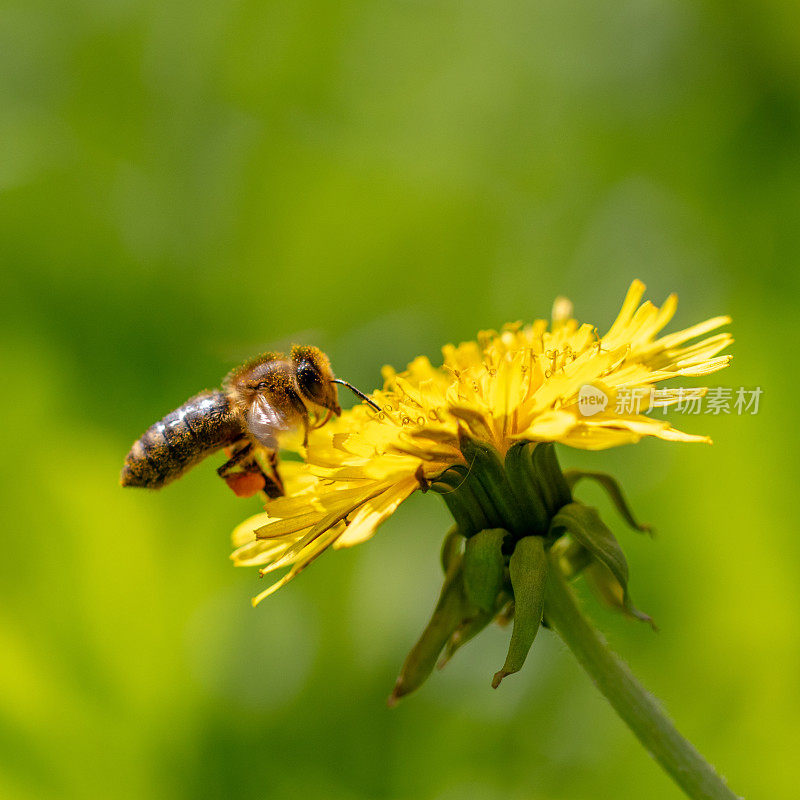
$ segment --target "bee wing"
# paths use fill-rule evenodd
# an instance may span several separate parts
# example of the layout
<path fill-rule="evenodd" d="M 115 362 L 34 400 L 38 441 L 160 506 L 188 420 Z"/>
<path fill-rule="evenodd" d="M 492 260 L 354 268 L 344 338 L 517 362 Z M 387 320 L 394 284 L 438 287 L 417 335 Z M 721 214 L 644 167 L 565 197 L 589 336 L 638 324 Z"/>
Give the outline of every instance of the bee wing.
<path fill-rule="evenodd" d="M 278 436 L 292 428 L 296 422 L 296 413 L 293 408 L 289 407 L 281 409 L 272 403 L 266 395 L 257 395 L 249 407 L 247 414 L 247 425 L 250 432 L 264 447 L 274 450 L 278 449 Z"/>

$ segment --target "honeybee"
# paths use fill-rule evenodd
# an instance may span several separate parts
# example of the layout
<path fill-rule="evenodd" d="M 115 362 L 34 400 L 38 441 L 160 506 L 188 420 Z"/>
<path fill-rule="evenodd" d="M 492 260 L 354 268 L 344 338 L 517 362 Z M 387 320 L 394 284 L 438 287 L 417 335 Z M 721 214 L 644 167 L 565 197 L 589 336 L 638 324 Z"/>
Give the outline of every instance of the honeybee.
<path fill-rule="evenodd" d="M 277 454 L 282 436 L 290 431 L 303 429 L 305 446 L 309 431 L 325 424 L 332 416 L 341 414 L 336 384 L 344 385 L 378 411 L 378 406 L 349 382 L 334 377 L 328 357 L 315 346 L 294 346 L 289 357 L 279 353 L 264 354 L 231 371 L 224 380 L 222 388 L 201 392 L 154 424 L 134 443 L 126 458 L 120 477 L 121 485 L 157 489 L 176 479 L 211 454 L 223 448 L 230 448 L 230 458 L 216 470 L 238 496 L 250 496 L 262 490 L 272 499 L 284 493 L 278 469 Z M 266 455 L 270 473 L 265 472 L 256 455 L 260 452 Z"/>

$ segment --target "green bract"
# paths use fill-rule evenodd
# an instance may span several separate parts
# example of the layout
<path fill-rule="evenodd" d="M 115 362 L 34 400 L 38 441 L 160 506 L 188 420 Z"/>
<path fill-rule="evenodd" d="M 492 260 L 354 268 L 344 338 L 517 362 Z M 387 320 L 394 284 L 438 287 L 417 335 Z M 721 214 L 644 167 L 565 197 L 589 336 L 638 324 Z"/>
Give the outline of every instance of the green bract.
<path fill-rule="evenodd" d="M 444 666 L 457 650 L 494 620 L 503 623 L 514 619 L 506 660 L 491 682 L 494 687 L 522 667 L 547 611 L 545 600 L 548 567 L 548 551 L 552 550 L 564 578 L 572 578 L 581 573 L 603 601 L 627 614 L 647 621 L 651 619 L 633 606 L 628 593 L 628 566 L 620 545 L 594 509 L 574 500 L 571 488 L 583 477 L 601 483 L 628 523 L 638 530 L 650 530 L 636 522 L 616 481 L 610 475 L 573 470 L 562 474 L 553 443 L 521 441 L 510 446 L 504 457 L 490 445 L 461 432 L 458 440 L 467 466 L 453 465 L 432 481 L 431 488 L 443 497 L 456 522 L 443 543 L 442 558 L 445 580 L 431 620 L 403 665 L 391 702 L 419 687 L 437 664 Z"/>

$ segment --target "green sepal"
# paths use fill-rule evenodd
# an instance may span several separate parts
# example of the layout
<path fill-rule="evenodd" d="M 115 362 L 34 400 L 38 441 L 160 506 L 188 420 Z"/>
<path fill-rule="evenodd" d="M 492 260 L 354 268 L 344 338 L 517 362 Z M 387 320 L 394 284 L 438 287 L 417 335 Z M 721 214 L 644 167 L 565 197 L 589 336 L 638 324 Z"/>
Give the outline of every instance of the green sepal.
<path fill-rule="evenodd" d="M 583 547 L 600 563 L 606 567 L 622 588 L 622 602 L 625 609 L 632 615 L 640 619 L 651 621 L 649 617 L 636 609 L 630 599 L 628 591 L 628 565 L 621 547 L 613 534 L 601 519 L 596 509 L 584 505 L 578 502 L 573 502 L 563 507 L 553 518 L 550 529 L 551 536 L 559 537 L 564 533 L 569 533 L 573 540 Z"/>
<path fill-rule="evenodd" d="M 515 608 L 512 634 L 504 666 L 493 676 L 492 687 L 497 688 L 505 677 L 520 670 L 533 643 L 542 621 L 548 563 L 544 548 L 544 540 L 538 536 L 528 536 L 518 541 L 509 561 L 509 572 L 514 596 Z"/>
<path fill-rule="evenodd" d="M 503 527 L 507 525 L 496 499 L 495 495 L 491 493 L 477 476 L 477 471 L 474 466 L 470 468 L 466 481 L 466 484 L 483 512 L 483 520 L 485 524 L 480 527 L 479 530 L 490 528 Z"/>
<path fill-rule="evenodd" d="M 566 579 L 571 579 L 580 573 L 592 563 L 596 563 L 587 549 L 577 542 L 567 536 L 563 536 L 553 543 L 550 549 L 550 555 L 558 560 L 561 573 Z"/>
<path fill-rule="evenodd" d="M 463 456 L 469 466 L 470 480 L 479 485 L 486 495 L 491 508 L 497 511 L 500 525 L 508 527 L 518 535 L 521 535 L 525 527 L 524 515 L 515 497 L 503 464 L 496 450 L 490 445 L 474 439 L 462 431 L 459 431 L 459 445 Z M 473 491 L 478 495 L 479 489 L 473 485 Z"/>
<path fill-rule="evenodd" d="M 468 601 L 482 611 L 488 612 L 493 609 L 503 584 L 505 560 L 502 551 L 503 540 L 508 534 L 505 529 L 496 528 L 481 531 L 467 540 L 464 551 L 463 562 L 463 581 Z"/>
<path fill-rule="evenodd" d="M 549 517 L 544 503 L 536 474 L 531 459 L 530 451 L 535 446 L 529 442 L 518 442 L 509 447 L 505 460 L 505 470 L 510 484 L 524 514 L 523 533 L 543 535 L 547 530 Z"/>
<path fill-rule="evenodd" d="M 455 558 L 460 557 L 465 538 L 460 528 L 457 524 L 450 528 L 443 541 L 440 553 L 440 560 L 443 572 L 447 573 Z"/>
<path fill-rule="evenodd" d="M 456 497 L 450 496 L 453 492 L 452 486 L 442 481 L 436 480 L 431 483 L 431 489 L 441 495 L 458 528 L 468 535 L 476 528 L 471 516 L 465 508 L 463 503 Z"/>
<path fill-rule="evenodd" d="M 625 601 L 625 594 L 619 582 L 611 573 L 609 569 L 598 561 L 594 561 L 582 572 L 588 585 L 605 605 L 625 615 L 643 622 L 647 622 L 657 632 L 657 626 L 650 616 L 636 609 L 628 599 L 627 607 Z"/>
<path fill-rule="evenodd" d="M 437 664 L 437 669 L 443 669 L 457 651 L 495 620 L 503 624 L 508 621 L 500 618 L 503 612 L 509 605 L 512 599 L 510 593 L 501 590 L 496 599 L 493 608 L 489 611 L 480 611 L 472 617 L 463 621 L 448 640 L 441 658 Z"/>
<path fill-rule="evenodd" d="M 550 442 L 540 442 L 534 446 L 530 457 L 538 479 L 543 500 L 550 516 L 572 501 L 571 491 L 558 463 L 554 444 Z"/>
<path fill-rule="evenodd" d="M 431 489 L 442 495 L 444 501 L 464 536 L 470 536 L 483 529 L 491 527 L 478 500 L 473 493 L 468 478 L 468 469 L 462 465 L 453 465 L 446 470 L 431 483 Z"/>
<path fill-rule="evenodd" d="M 389 707 L 395 705 L 399 699 L 420 687 L 432 672 L 442 650 L 455 631 L 464 620 L 473 615 L 475 610 L 470 608 L 464 594 L 460 557 L 452 561 L 447 574 L 437 603 L 432 616 L 421 636 L 408 655 L 403 665 L 393 691 L 388 700 Z"/>
<path fill-rule="evenodd" d="M 635 530 L 653 535 L 653 529 L 650 525 L 640 523 L 636 520 L 619 483 L 612 475 L 601 472 L 573 469 L 566 470 L 563 474 L 570 489 L 573 489 L 577 482 L 584 478 L 592 480 L 599 484 L 607 493 L 618 511 L 629 526 Z"/>

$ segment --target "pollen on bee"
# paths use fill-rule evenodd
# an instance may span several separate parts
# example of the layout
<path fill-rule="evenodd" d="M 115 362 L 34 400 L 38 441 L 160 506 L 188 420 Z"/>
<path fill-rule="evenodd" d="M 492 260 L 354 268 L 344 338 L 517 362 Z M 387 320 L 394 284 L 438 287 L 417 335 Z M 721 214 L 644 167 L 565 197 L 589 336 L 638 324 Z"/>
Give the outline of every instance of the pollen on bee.
<path fill-rule="evenodd" d="M 264 476 L 262 474 L 254 472 L 240 472 L 227 475 L 224 478 L 227 484 L 237 497 L 250 497 L 254 495 L 258 492 L 264 490 L 266 483 Z"/>

